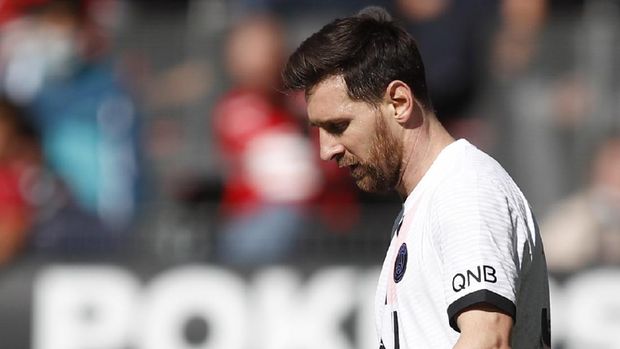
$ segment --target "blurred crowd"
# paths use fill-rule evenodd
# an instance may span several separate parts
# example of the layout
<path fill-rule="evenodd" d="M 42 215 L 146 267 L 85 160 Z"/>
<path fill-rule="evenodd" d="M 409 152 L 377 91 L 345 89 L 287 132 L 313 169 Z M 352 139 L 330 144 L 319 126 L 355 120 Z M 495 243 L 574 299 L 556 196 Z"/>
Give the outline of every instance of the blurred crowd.
<path fill-rule="evenodd" d="M 115 0 L 0 0 L 0 265 L 9 264 L 21 255 L 108 255 L 131 247 L 149 249 L 163 258 L 185 260 L 196 259 L 243 267 L 293 261 L 306 246 L 337 242 L 335 249 L 325 248 L 325 254 L 352 250 L 367 238 L 377 251 L 384 250 L 374 242 L 386 240 L 388 231 L 377 231 L 372 222 L 381 218 L 388 222 L 397 213 L 398 199 L 372 197 L 357 191 L 342 170 L 318 159 L 316 133 L 305 121 L 304 96 L 281 90 L 280 71 L 290 50 L 332 18 L 353 14 L 366 5 L 380 5 L 390 10 L 418 42 L 426 67 L 431 96 L 439 118 L 457 138 L 463 137 L 495 156 L 515 178 L 537 212 L 551 272 L 566 273 L 601 264 L 620 265 L 620 68 L 620 27 L 620 4 L 610 0 L 380 0 L 376 1 L 210 0 L 159 1 Z"/>

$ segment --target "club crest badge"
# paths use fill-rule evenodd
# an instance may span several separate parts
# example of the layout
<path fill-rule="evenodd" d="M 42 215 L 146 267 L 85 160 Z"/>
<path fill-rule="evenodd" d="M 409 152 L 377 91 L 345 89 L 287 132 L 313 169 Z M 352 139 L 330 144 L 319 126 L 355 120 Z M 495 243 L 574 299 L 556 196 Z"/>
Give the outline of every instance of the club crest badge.
<path fill-rule="evenodd" d="M 407 246 L 404 242 L 400 247 L 397 254 L 394 267 L 393 276 L 395 282 L 397 283 L 401 281 L 404 276 L 406 269 L 407 265 L 408 255 Z"/>

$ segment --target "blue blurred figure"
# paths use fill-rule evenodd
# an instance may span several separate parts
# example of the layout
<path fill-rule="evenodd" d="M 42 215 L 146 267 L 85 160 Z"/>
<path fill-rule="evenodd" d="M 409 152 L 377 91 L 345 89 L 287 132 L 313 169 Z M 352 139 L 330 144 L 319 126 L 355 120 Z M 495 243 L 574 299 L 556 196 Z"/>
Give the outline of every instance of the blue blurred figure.
<path fill-rule="evenodd" d="M 0 53 L 2 71 L 0 76 L 2 89 L 15 100 L 31 109 L 35 123 L 40 130 L 45 155 L 54 171 L 64 180 L 81 208 L 100 218 L 106 227 L 113 231 L 124 231 L 129 227 L 136 212 L 139 173 L 138 158 L 138 122 L 134 103 L 116 74 L 113 62 L 107 54 L 105 37 L 102 30 L 93 19 L 94 4 L 109 0 L 90 1 L 70 0 L 36 0 L 23 6 L 23 16 L 4 25 Z"/>

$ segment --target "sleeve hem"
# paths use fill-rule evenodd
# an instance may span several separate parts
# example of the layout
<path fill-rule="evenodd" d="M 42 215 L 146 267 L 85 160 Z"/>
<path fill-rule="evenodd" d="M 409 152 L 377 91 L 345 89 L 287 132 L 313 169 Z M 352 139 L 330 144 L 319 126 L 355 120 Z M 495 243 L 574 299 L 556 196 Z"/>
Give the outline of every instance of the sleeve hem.
<path fill-rule="evenodd" d="M 513 321 L 516 321 L 516 306 L 511 300 L 492 291 L 484 289 L 466 295 L 458 299 L 448 306 L 448 314 L 450 327 L 454 329 L 455 331 L 460 332 L 456 320 L 460 312 L 466 308 L 476 304 L 483 303 L 489 304 L 497 308 L 504 313 L 512 317 Z"/>

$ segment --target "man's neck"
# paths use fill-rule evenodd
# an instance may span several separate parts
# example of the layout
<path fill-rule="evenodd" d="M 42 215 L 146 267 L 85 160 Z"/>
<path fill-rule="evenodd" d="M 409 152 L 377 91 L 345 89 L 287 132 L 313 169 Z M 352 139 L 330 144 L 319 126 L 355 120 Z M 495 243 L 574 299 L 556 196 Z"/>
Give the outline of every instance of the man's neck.
<path fill-rule="evenodd" d="M 421 180 L 433 163 L 443 149 L 454 141 L 454 139 L 439 122 L 434 115 L 430 114 L 424 116 L 423 124 L 419 128 L 406 130 L 403 142 L 405 151 L 403 155 L 403 161 L 401 179 L 396 188 L 396 190 L 404 201 Z"/>

